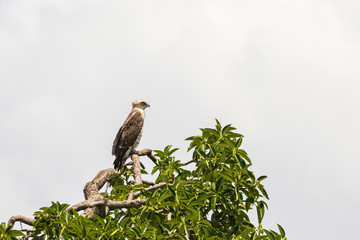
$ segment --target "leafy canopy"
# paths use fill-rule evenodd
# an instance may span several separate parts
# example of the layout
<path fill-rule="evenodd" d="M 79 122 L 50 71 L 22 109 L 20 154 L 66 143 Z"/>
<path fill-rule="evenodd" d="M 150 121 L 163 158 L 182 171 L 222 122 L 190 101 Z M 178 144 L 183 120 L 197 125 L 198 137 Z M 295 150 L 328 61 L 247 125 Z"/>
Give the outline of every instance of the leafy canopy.
<path fill-rule="evenodd" d="M 65 211 L 67 204 L 54 203 L 49 207 L 44 207 L 34 214 L 38 216 L 33 227 L 37 230 L 33 234 L 39 236 L 43 239 L 182 239 L 245 239 L 258 240 L 263 239 L 274 240 L 285 239 L 285 233 L 282 227 L 278 225 L 279 233 L 271 230 L 264 229 L 261 224 L 268 205 L 264 200 L 268 199 L 268 195 L 262 183 L 266 176 L 255 177 L 254 173 L 250 171 L 251 161 L 246 153 L 241 147 L 243 136 L 235 132 L 235 128 L 230 125 L 222 127 L 217 119 L 215 129 L 209 128 L 201 129 L 201 135 L 187 138 L 190 143 L 188 151 L 192 151 L 193 162 L 197 165 L 193 171 L 185 170 L 184 165 L 172 155 L 179 149 L 168 146 L 162 151 L 158 150 L 154 151 L 158 159 L 157 165 L 153 168 L 151 174 L 158 174 L 156 183 L 167 182 L 167 186 L 140 194 L 138 198 L 147 198 L 146 203 L 139 208 L 117 209 L 109 212 L 105 218 L 95 215 L 93 219 L 83 217 L 74 211 L 71 215 Z M 112 190 L 109 196 L 110 200 L 126 200 L 131 190 L 136 192 L 146 188 L 147 184 L 133 185 L 133 168 L 128 168 L 123 175 L 112 182 Z M 11 237 L 19 236 L 19 231 L 8 229 L 3 224 L 0 228 L 1 234 Z M 250 223 L 249 211 L 257 211 L 257 223 Z M 142 177 L 148 173 L 142 169 Z"/>

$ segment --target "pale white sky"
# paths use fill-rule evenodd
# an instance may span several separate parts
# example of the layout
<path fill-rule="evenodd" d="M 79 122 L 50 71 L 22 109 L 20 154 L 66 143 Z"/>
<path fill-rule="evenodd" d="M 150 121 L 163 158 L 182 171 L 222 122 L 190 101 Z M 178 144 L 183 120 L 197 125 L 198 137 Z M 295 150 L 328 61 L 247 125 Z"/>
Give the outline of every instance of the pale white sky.
<path fill-rule="evenodd" d="M 133 100 L 140 98 L 146 99 L 151 105 L 147 115 L 141 147 L 160 149 L 170 144 L 181 148 L 176 155 L 179 159 L 188 160 L 186 137 L 200 133 L 198 127 L 213 127 L 215 116 L 224 124 L 232 123 L 245 137 L 243 146 L 252 159 L 254 174 L 269 176 L 264 183 L 270 196 L 269 209 L 265 216 L 265 227 L 276 228 L 276 223 L 282 224 L 290 240 L 317 239 L 354 239 L 358 223 L 360 194 L 358 173 L 360 169 L 359 135 L 360 71 L 360 2 L 354 0 L 252 1 L 98 1 L 0 0 L 0 181 L 2 185 L 2 196 L 0 204 L 0 222 L 7 221 L 10 216 L 20 214 L 29 216 L 41 207 L 50 205 L 51 200 L 74 204 L 83 200 L 82 190 L 85 183 L 93 178 L 98 171 L 112 166 L 111 145 L 118 129 L 128 114 Z M 144 159 L 148 168 L 153 166 Z"/>

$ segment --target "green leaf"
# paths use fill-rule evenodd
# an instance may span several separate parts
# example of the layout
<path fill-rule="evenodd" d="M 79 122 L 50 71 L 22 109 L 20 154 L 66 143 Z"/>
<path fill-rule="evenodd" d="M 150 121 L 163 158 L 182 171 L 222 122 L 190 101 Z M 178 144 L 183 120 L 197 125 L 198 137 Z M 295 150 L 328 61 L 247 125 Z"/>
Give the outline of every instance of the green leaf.
<path fill-rule="evenodd" d="M 182 223 L 177 219 L 173 219 L 171 220 L 166 222 L 166 224 L 170 225 L 174 225 L 175 224 L 176 225 Z"/>
<path fill-rule="evenodd" d="M 215 118 L 216 122 L 216 126 L 215 126 L 218 132 L 219 131 L 220 132 L 222 127 L 221 126 L 220 121 L 219 123 L 218 119 Z"/>
<path fill-rule="evenodd" d="M 250 238 L 250 240 L 255 240 L 256 234 L 255 230 L 251 235 Z"/>
<path fill-rule="evenodd" d="M 257 206 L 257 210 L 258 224 L 261 224 L 262 220 L 264 216 L 265 211 L 264 204 L 261 202 L 259 202 Z"/>
<path fill-rule="evenodd" d="M 260 237 L 256 237 L 255 240 L 266 240 L 270 239 L 266 236 L 258 236 Z"/>
<path fill-rule="evenodd" d="M 99 216 L 96 214 L 93 215 L 93 216 L 97 221 L 98 222 L 103 226 L 105 225 L 104 219 Z"/>
<path fill-rule="evenodd" d="M 252 179 L 250 180 L 255 181 L 255 177 L 253 173 L 254 172 L 248 171 L 248 176 Z"/>
<path fill-rule="evenodd" d="M 212 227 L 211 223 L 207 220 L 204 219 L 200 221 L 199 224 L 202 224 L 209 227 Z"/>
<path fill-rule="evenodd" d="M 250 165 L 251 163 L 251 161 L 246 152 L 242 149 L 238 149 L 238 152 L 242 158 L 244 158 Z"/>
<path fill-rule="evenodd" d="M 179 148 L 176 148 L 172 149 L 169 153 L 169 155 L 172 155 L 175 151 L 179 150 Z"/>
<path fill-rule="evenodd" d="M 155 151 L 155 156 L 160 157 L 158 158 L 162 158 L 164 155 L 164 153 L 162 151 L 158 150 L 153 150 L 154 153 Z"/>
<path fill-rule="evenodd" d="M 257 181 L 261 181 L 267 178 L 267 176 L 262 176 L 258 177 Z"/>
<path fill-rule="evenodd" d="M 212 135 L 216 137 L 219 137 L 219 132 L 213 129 L 207 128 L 203 129 L 201 129 L 204 135 L 208 134 Z"/>
<path fill-rule="evenodd" d="M 204 201 L 206 199 L 211 198 L 209 197 L 213 196 L 213 194 L 203 194 L 196 200 L 199 201 Z"/>
<path fill-rule="evenodd" d="M 269 197 L 266 191 L 262 185 L 259 185 L 258 187 L 265 198 L 269 199 Z"/>
<path fill-rule="evenodd" d="M 224 238 L 217 236 L 213 236 L 209 238 L 206 239 L 209 240 L 226 240 Z"/>
<path fill-rule="evenodd" d="M 272 240 L 276 240 L 276 235 L 273 233 L 265 229 L 264 230 L 265 232 L 268 237 Z"/>
<path fill-rule="evenodd" d="M 229 175 L 226 173 L 219 173 L 220 177 L 221 175 L 222 177 L 230 182 L 234 182 L 234 181 L 233 177 Z"/>
<path fill-rule="evenodd" d="M 16 237 L 25 236 L 25 234 L 18 230 L 11 230 L 10 236 L 11 234 L 12 237 Z"/>
<path fill-rule="evenodd" d="M 286 237 L 285 236 L 285 231 L 278 223 L 277 225 L 279 230 L 282 238 Z"/>
<path fill-rule="evenodd" d="M 192 136 L 185 139 L 186 140 L 201 140 L 202 138 L 202 136 L 198 135 L 196 136 Z"/>
<path fill-rule="evenodd" d="M 239 137 L 235 144 L 235 147 L 238 148 L 241 146 L 242 142 L 242 137 Z"/>
<path fill-rule="evenodd" d="M 225 126 L 222 130 L 222 135 L 225 136 L 227 132 L 231 129 L 231 124 L 229 124 Z"/>
<path fill-rule="evenodd" d="M 216 201 L 217 197 L 215 196 L 214 195 L 211 199 L 210 204 L 211 204 L 211 208 L 213 211 L 216 207 Z"/>
<path fill-rule="evenodd" d="M 121 220 L 120 225 L 123 229 L 124 227 L 125 229 L 125 227 L 129 221 L 130 219 L 130 217 L 125 217 Z"/>

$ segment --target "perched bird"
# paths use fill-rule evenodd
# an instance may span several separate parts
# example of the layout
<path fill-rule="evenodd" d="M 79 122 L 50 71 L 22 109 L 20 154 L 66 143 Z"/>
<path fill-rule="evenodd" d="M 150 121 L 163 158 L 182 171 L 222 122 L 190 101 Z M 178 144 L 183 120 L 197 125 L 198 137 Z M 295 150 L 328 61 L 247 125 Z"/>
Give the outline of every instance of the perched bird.
<path fill-rule="evenodd" d="M 112 155 L 116 157 L 113 164 L 116 171 L 118 171 L 123 167 L 126 160 L 129 156 L 132 151 L 137 147 L 139 143 L 141 138 L 145 115 L 144 110 L 150 106 L 146 101 L 142 100 L 137 100 L 132 103 L 132 110 L 119 130 L 113 143 L 112 151 Z"/>

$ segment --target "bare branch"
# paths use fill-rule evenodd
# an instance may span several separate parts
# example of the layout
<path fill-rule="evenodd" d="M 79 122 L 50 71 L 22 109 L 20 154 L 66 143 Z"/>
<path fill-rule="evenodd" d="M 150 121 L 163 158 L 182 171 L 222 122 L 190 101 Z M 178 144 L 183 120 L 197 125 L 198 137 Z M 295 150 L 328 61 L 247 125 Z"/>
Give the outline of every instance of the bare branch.
<path fill-rule="evenodd" d="M 108 188 L 110 184 L 110 182 L 107 182 L 104 192 L 104 199 L 106 200 L 108 196 Z"/>
<path fill-rule="evenodd" d="M 134 174 L 134 185 L 137 185 L 142 184 L 141 173 L 141 168 L 139 155 L 134 153 L 134 154 L 131 155 L 131 158 L 133 162 Z"/>
<path fill-rule="evenodd" d="M 109 208 L 111 210 L 120 208 L 124 208 L 139 207 L 145 203 L 147 199 L 136 199 L 134 200 L 114 201 L 109 200 L 111 201 L 106 202 L 105 200 L 93 201 L 95 202 L 86 201 L 76 204 L 66 210 L 70 213 L 71 213 L 72 210 L 79 211 L 89 208 L 92 208 L 98 206 L 103 206 L 106 204 Z"/>
<path fill-rule="evenodd" d="M 182 164 L 187 165 L 188 165 L 194 162 L 196 162 L 198 161 L 194 159 L 192 160 L 191 160 Z"/>
<path fill-rule="evenodd" d="M 37 230 L 35 229 L 20 229 L 20 231 L 27 232 L 34 232 Z"/>
<path fill-rule="evenodd" d="M 134 193 L 133 196 L 134 197 L 136 197 L 145 192 L 151 191 L 156 189 L 161 188 L 167 185 L 167 183 L 166 182 L 163 182 L 156 184 L 145 189 Z"/>
<path fill-rule="evenodd" d="M 33 232 L 37 231 L 34 229 L 21 229 L 20 231 L 26 232 L 26 235 L 20 238 L 22 240 L 31 239 L 29 238 L 34 239 L 38 239 L 37 236 L 33 235 Z"/>
<path fill-rule="evenodd" d="M 112 175 L 116 173 L 114 169 L 113 168 L 110 168 L 106 169 L 99 171 L 93 180 L 85 185 L 83 190 L 85 199 L 88 200 L 91 196 L 100 194 L 99 193 L 99 190 L 103 187 L 106 182 L 110 180 Z"/>
<path fill-rule="evenodd" d="M 99 190 L 104 186 L 104 184 L 110 180 L 112 175 L 116 173 L 114 169 L 113 168 L 110 168 L 99 171 L 99 172 L 92 181 L 87 183 L 84 188 L 84 196 L 87 201 L 92 202 L 100 201 L 104 199 L 104 197 L 99 194 Z M 109 211 L 106 205 L 102 207 L 96 207 L 94 206 L 85 210 L 83 214 L 84 216 L 88 216 L 90 218 L 92 217 L 94 213 L 95 213 L 100 216 L 105 217 L 108 211 Z M 70 212 L 70 208 L 69 207 L 68 212 Z"/>
<path fill-rule="evenodd" d="M 141 181 L 145 184 L 151 185 L 155 185 L 155 183 L 147 180 L 143 180 Z"/>
<path fill-rule="evenodd" d="M 157 165 L 157 161 L 156 157 L 152 154 L 152 150 L 150 149 L 143 149 L 139 151 L 138 150 L 138 155 L 141 156 L 145 156 L 145 155 L 149 157 L 153 162 L 156 166 Z"/>
<path fill-rule="evenodd" d="M 131 161 L 127 163 L 123 166 L 124 168 L 130 165 L 133 165 L 133 162 Z M 145 169 L 145 166 L 140 162 L 142 169 Z M 134 153 L 137 154 L 137 152 Z"/>
<path fill-rule="evenodd" d="M 134 181 L 134 185 L 137 185 L 142 184 L 141 173 L 141 165 L 139 156 L 138 152 L 131 154 L 131 158 L 133 162 Z M 134 196 L 134 193 L 132 189 L 129 194 L 128 199 L 129 201 L 133 200 Z"/>
<path fill-rule="evenodd" d="M 123 168 L 127 167 L 128 166 L 133 165 L 133 162 L 131 161 L 129 162 L 124 164 Z"/>
<path fill-rule="evenodd" d="M 152 153 L 152 150 L 150 149 L 143 149 L 141 150 L 140 150 L 136 153 L 140 156 L 144 156 Z"/>
<path fill-rule="evenodd" d="M 124 208 L 139 207 L 144 204 L 148 200 L 146 199 L 134 199 L 136 200 L 127 201 L 129 200 L 121 201 L 110 201 L 109 200 L 108 205 L 110 209 L 111 210 L 112 210 L 120 208 Z"/>
<path fill-rule="evenodd" d="M 15 215 L 17 216 L 13 216 L 9 219 L 8 224 L 9 226 L 13 226 L 15 222 L 19 221 L 28 225 L 33 226 L 33 224 L 35 220 L 35 219 L 30 218 L 20 215 Z"/>
<path fill-rule="evenodd" d="M 109 182 L 113 180 L 114 179 L 118 178 L 119 177 L 123 174 L 124 171 L 119 171 L 121 172 L 112 177 L 108 180 Z M 133 164 L 132 163 L 131 161 L 131 164 L 128 164 L 129 165 Z M 124 167 L 126 165 L 127 166 L 127 164 L 125 164 Z"/>
<path fill-rule="evenodd" d="M 134 199 L 134 193 L 132 189 L 129 193 L 128 199 L 129 201 Z"/>
<path fill-rule="evenodd" d="M 129 199 L 124 201 L 107 201 L 107 193 L 110 181 L 122 175 L 123 171 L 114 176 L 117 172 L 112 168 L 110 168 L 99 171 L 93 180 L 85 185 L 83 190 L 85 201 L 78 203 L 66 209 L 67 213 L 72 213 L 72 210 L 78 211 L 85 210 L 83 214 L 81 214 L 91 218 L 95 212 L 100 216 L 105 217 L 109 210 L 134 207 L 139 207 L 145 203 L 147 199 L 133 199 L 134 197 L 138 197 L 140 194 L 166 186 L 164 182 L 156 184 L 150 181 L 142 180 L 141 175 L 141 167 L 145 168 L 140 161 L 139 156 L 148 156 L 157 165 L 157 159 L 152 153 L 152 149 L 141 149 L 143 150 L 133 152 L 131 156 L 132 161 L 124 165 L 126 166 L 133 165 L 134 171 L 134 185 L 138 185 L 143 183 L 151 185 L 150 187 L 136 192 L 131 191 L 129 195 Z M 34 219 L 19 215 L 10 218 L 7 224 L 13 226 L 16 221 L 18 221 L 33 226 Z M 105 191 L 105 198 L 98 193 L 103 186 L 107 183 Z M 30 232 L 32 230 L 24 230 Z"/>

